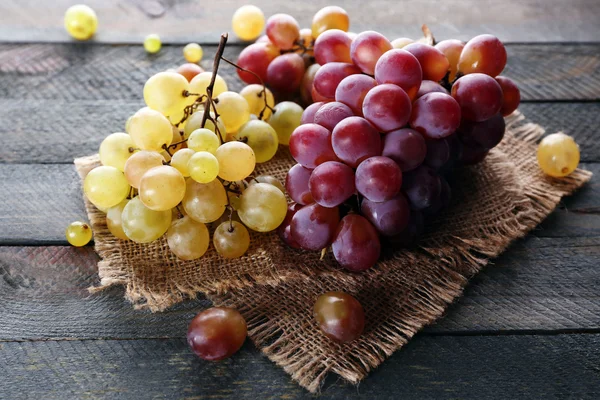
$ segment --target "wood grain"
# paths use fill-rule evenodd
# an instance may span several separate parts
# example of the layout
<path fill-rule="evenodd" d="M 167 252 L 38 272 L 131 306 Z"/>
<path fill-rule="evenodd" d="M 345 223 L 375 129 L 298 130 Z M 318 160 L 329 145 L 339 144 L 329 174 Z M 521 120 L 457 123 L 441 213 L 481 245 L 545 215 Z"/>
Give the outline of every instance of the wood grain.
<path fill-rule="evenodd" d="M 141 101 L 142 88 L 146 80 L 156 72 L 175 67 L 184 61 L 181 52 L 181 46 L 165 46 L 158 55 L 150 56 L 145 53 L 142 46 L 115 46 L 86 43 L 44 45 L 40 44 L 17 45 L 13 44 L 0 44 L 0 98 L 15 100 L 36 100 L 40 99 L 78 101 L 98 100 Z M 600 44 L 524 44 L 507 46 L 509 61 L 504 75 L 514 78 L 521 90 L 522 98 L 527 101 L 534 100 L 588 101 L 600 99 Z M 225 65 L 219 70 L 234 91 L 241 89 L 242 85 L 232 66 Z M 203 67 L 210 68 L 215 46 L 206 46 Z M 236 59 L 242 46 L 229 46 L 225 53 L 228 58 Z"/>
<path fill-rule="evenodd" d="M 49 399 L 147 399 L 151 398 L 172 399 L 218 399 L 234 397 L 238 399 L 287 399 L 314 398 L 298 386 L 278 367 L 247 343 L 233 358 L 215 363 L 200 360 L 190 352 L 184 339 L 169 340 L 8 342 L 1 344 L 0 370 L 5 384 L 0 386 L 0 397 L 14 399 L 38 398 Z M 476 337 L 418 336 L 374 372 L 358 386 L 351 386 L 331 375 L 322 389 L 321 399 L 396 399 L 401 398 L 448 399 L 465 398 L 488 399 L 562 399 L 566 398 L 597 399 L 600 395 L 599 373 L 600 353 L 600 334 L 572 334 L 544 336 L 482 336 Z"/>

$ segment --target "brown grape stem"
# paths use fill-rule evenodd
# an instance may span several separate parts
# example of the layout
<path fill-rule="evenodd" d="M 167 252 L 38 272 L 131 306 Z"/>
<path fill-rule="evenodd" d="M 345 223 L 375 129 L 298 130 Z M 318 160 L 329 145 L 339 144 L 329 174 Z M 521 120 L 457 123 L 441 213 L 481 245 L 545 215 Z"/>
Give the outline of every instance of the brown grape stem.
<path fill-rule="evenodd" d="M 427 39 L 429 45 L 434 46 L 436 43 L 436 41 L 434 37 L 432 32 L 426 24 L 423 24 L 422 27 L 422 31 L 424 35 L 425 39 Z"/>
<path fill-rule="evenodd" d="M 228 38 L 228 33 L 222 33 L 219 44 L 213 63 L 213 69 L 212 73 L 211 80 L 206 90 L 207 97 L 205 103 L 204 107 L 204 112 L 202 120 L 201 127 L 204 128 L 207 120 L 209 120 L 210 116 L 210 112 L 211 106 L 215 109 L 215 116 L 213 121 L 220 140 L 222 142 L 221 132 L 220 132 L 216 122 L 217 117 L 218 119 L 218 114 L 216 114 L 216 108 L 214 105 L 213 96 L 213 92 L 220 61 L 223 55 Z"/>

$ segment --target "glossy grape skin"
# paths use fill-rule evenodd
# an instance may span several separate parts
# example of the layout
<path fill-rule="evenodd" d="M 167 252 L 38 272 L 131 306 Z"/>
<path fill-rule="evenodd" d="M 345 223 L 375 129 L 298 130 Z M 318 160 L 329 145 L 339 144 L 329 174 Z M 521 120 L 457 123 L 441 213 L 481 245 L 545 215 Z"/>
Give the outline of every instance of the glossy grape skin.
<path fill-rule="evenodd" d="M 332 146 L 332 135 L 330 131 L 320 125 L 314 124 L 304 124 L 295 129 L 290 138 L 289 146 L 292 157 L 299 163 L 306 168 L 313 169 L 320 164 L 327 161 L 337 161 L 338 159 Z"/>
<path fill-rule="evenodd" d="M 449 82 L 453 82 L 455 80 L 458 70 L 458 63 L 463 49 L 465 45 L 464 43 L 458 40 L 454 39 L 448 39 L 450 40 L 445 40 L 438 43 L 434 46 L 437 50 L 441 51 L 445 56 L 449 63 L 449 76 L 448 78 Z"/>
<path fill-rule="evenodd" d="M 309 181 L 312 171 L 304 167 L 300 164 L 297 164 L 290 168 L 287 174 L 285 186 L 288 194 L 295 202 L 301 205 L 306 205 L 314 202 L 309 186 Z"/>
<path fill-rule="evenodd" d="M 500 113 L 487 120 L 480 122 L 476 122 L 465 120 L 463 120 L 458 131 L 459 136 L 462 142 L 468 145 L 478 146 L 488 150 L 493 148 L 499 144 L 504 136 L 505 130 L 505 122 L 503 117 Z"/>
<path fill-rule="evenodd" d="M 425 140 L 421 134 L 411 129 L 406 128 L 387 133 L 384 138 L 382 155 L 390 158 L 398 164 L 403 172 L 413 170 L 422 164 L 426 156 L 427 149 Z"/>
<path fill-rule="evenodd" d="M 337 29 L 347 32 L 349 28 L 349 16 L 343 8 L 336 6 L 328 6 L 319 10 L 313 17 L 311 28 L 312 34 L 315 39 L 319 37 L 323 33 L 328 30 Z"/>
<path fill-rule="evenodd" d="M 265 17 L 261 9 L 253 5 L 244 5 L 237 9 L 232 16 L 232 29 L 239 38 L 244 41 L 251 41 L 257 39 L 260 35 L 265 25 Z"/>
<path fill-rule="evenodd" d="M 580 159 L 580 153 L 579 148 L 573 138 L 562 133 L 556 133 L 546 136 L 540 143 L 537 150 L 537 157 L 538 163 L 543 172 L 550 176 L 559 178 L 571 174 L 578 166 Z"/>
<path fill-rule="evenodd" d="M 261 42 L 249 45 L 240 52 L 237 63 L 240 67 L 253 72 L 258 75 L 260 79 L 250 73 L 237 69 L 237 73 L 241 80 L 248 84 L 261 84 L 261 78 L 263 82 L 267 82 L 267 71 L 270 64 L 273 60 L 279 56 L 279 52 L 272 44 Z"/>
<path fill-rule="evenodd" d="M 375 79 L 379 84 L 388 83 L 394 84 L 400 86 L 408 94 L 411 99 L 414 99 L 420 87 L 423 77 L 421 66 L 416 57 L 410 53 L 402 49 L 393 49 L 382 55 L 375 67 Z"/>
<path fill-rule="evenodd" d="M 194 102 L 194 96 L 185 96 L 184 93 L 189 90 L 189 83 L 185 77 L 178 73 L 174 72 L 159 72 L 148 79 L 145 84 L 143 90 L 143 94 L 144 100 L 148 107 L 159 112 L 165 116 L 176 114 L 185 106 Z"/>
<path fill-rule="evenodd" d="M 275 130 L 266 122 L 259 120 L 251 120 L 242 126 L 234 137 L 235 139 L 243 142 L 252 148 L 255 155 L 256 163 L 263 163 L 269 161 L 276 153 L 278 149 L 278 136 Z"/>
<path fill-rule="evenodd" d="M 98 208 L 105 209 L 115 206 L 125 199 L 129 193 L 130 187 L 123 173 L 116 168 L 108 166 L 100 166 L 91 170 L 84 179 L 83 187 L 85 195 L 92 204 Z"/>
<path fill-rule="evenodd" d="M 434 139 L 438 139 L 446 137 L 454 133 L 459 126 L 461 121 L 461 108 L 455 99 L 449 95 L 442 93 L 429 93 L 419 98 L 414 102 L 411 116 L 410 117 L 410 127 L 421 133 L 427 138 Z"/>
<path fill-rule="evenodd" d="M 311 98 L 313 102 L 325 102 L 325 103 L 329 102 L 334 101 L 334 98 L 329 98 L 322 95 L 315 89 L 314 84 L 311 90 Z"/>
<path fill-rule="evenodd" d="M 267 122 L 275 129 L 280 144 L 285 145 L 289 145 L 292 133 L 300 125 L 303 112 L 303 108 L 299 105 L 293 102 L 285 101 L 276 105 L 275 110 Z"/>
<path fill-rule="evenodd" d="M 174 71 L 185 77 L 188 81 L 189 83 L 196 76 L 201 73 L 205 70 L 197 64 L 193 63 L 185 63 L 181 65 Z"/>
<path fill-rule="evenodd" d="M 291 49 L 299 38 L 300 34 L 300 30 L 298 22 L 291 16 L 287 14 L 283 14 L 275 14 L 268 18 L 266 25 L 266 33 L 272 43 L 278 48 L 282 50 L 287 50 Z"/>
<path fill-rule="evenodd" d="M 398 195 L 391 199 L 384 202 L 373 202 L 365 198 L 361 203 L 361 212 L 364 217 L 367 218 L 379 233 L 385 236 L 394 236 L 399 234 L 405 229 L 408 224 L 410 216 L 410 207 L 406 198 L 403 194 L 399 193 Z"/>
<path fill-rule="evenodd" d="M 335 94 L 335 100 L 349 106 L 356 116 L 363 116 L 363 112 L 362 108 L 365 97 L 370 90 L 374 88 L 377 84 L 374 78 L 363 74 L 355 74 L 347 77 L 342 80 L 337 87 Z"/>
<path fill-rule="evenodd" d="M 127 160 L 134 152 L 134 144 L 129 134 L 119 132 L 108 135 L 102 142 L 99 149 L 99 157 L 102 165 L 115 167 L 121 171 L 124 171 L 124 166 Z"/>
<path fill-rule="evenodd" d="M 337 124 L 331 136 L 331 141 L 334 153 L 341 160 L 350 166 L 355 168 L 364 160 L 370 157 L 380 155 L 381 151 L 381 139 L 379 133 L 366 119 L 359 117 L 349 117 Z"/>
<path fill-rule="evenodd" d="M 334 161 L 330 161 L 317 166 L 313 171 L 309 180 L 309 188 L 313 198 L 316 203 L 324 207 L 335 207 L 341 204 L 349 198 L 355 193 L 355 182 L 354 171 L 348 165 Z"/>
<path fill-rule="evenodd" d="M 444 178 L 440 176 L 441 188 L 440 194 L 436 200 L 428 207 L 422 210 L 424 215 L 435 215 L 439 213 L 443 209 L 447 208 L 450 203 L 451 199 L 451 189 L 448 183 Z"/>
<path fill-rule="evenodd" d="M 494 77 L 498 76 L 503 70 L 507 61 L 507 55 L 505 47 L 499 39 L 492 35 L 484 34 L 475 37 L 468 41 L 462 50 L 458 65 L 458 70 L 463 74 L 482 73 Z"/>
<path fill-rule="evenodd" d="M 404 230 L 397 235 L 387 238 L 391 244 L 395 246 L 410 247 L 414 245 L 422 234 L 424 230 L 424 226 L 425 224 L 423 215 L 420 211 L 414 210 L 410 210 L 410 217 L 407 225 Z"/>
<path fill-rule="evenodd" d="M 208 230 L 205 224 L 195 221 L 188 216 L 172 221 L 171 225 L 167 232 L 167 243 L 172 253 L 179 258 L 183 260 L 193 260 L 202 257 L 206 252 L 208 248 L 210 240 Z"/>
<path fill-rule="evenodd" d="M 277 228 L 277 232 L 282 241 L 289 246 L 296 249 L 301 249 L 300 245 L 292 238 L 291 233 L 291 221 L 295 213 L 303 207 L 301 204 L 291 203 L 288 207 L 287 213 L 285 218 L 281 225 Z"/>
<path fill-rule="evenodd" d="M 267 69 L 267 77 L 266 81 L 271 88 L 276 91 L 286 93 L 290 93 L 296 91 L 300 86 L 305 70 L 305 66 L 304 61 L 300 55 L 293 53 L 287 53 L 275 58 L 269 65 Z"/>
<path fill-rule="evenodd" d="M 162 47 L 162 42 L 160 36 L 156 34 L 150 34 L 145 37 L 143 44 L 143 46 L 146 52 L 150 54 L 155 54 L 159 52 Z"/>
<path fill-rule="evenodd" d="M 360 69 L 353 64 L 336 62 L 331 62 L 320 67 L 315 76 L 313 84 L 315 90 L 322 96 L 328 99 L 334 99 L 336 90 L 341 81 L 348 76 L 360 73 Z"/>
<path fill-rule="evenodd" d="M 122 213 L 124 208 L 130 200 L 126 199 L 120 203 L 108 209 L 106 215 L 106 223 L 107 227 L 113 236 L 119 239 L 125 240 L 129 240 L 129 239 L 123 230 L 122 221 Z"/>
<path fill-rule="evenodd" d="M 199 183 L 189 178 L 186 182 L 186 192 L 181 204 L 189 217 L 201 223 L 209 223 L 217 220 L 222 216 L 227 206 L 228 200 L 224 187 L 218 179 L 206 184 Z"/>
<path fill-rule="evenodd" d="M 302 124 L 315 123 L 314 119 L 317 111 L 326 103 L 322 102 L 317 102 L 310 105 L 304 110 L 300 123 Z"/>
<path fill-rule="evenodd" d="M 507 116 L 513 113 L 518 107 L 520 103 L 520 91 L 515 83 L 509 78 L 502 76 L 498 76 L 494 79 L 500 84 L 503 94 L 503 99 L 502 106 L 500 111 L 503 116 Z"/>
<path fill-rule="evenodd" d="M 250 119 L 250 109 L 246 99 L 237 93 L 228 91 L 221 93 L 215 100 L 217 114 L 219 114 L 227 133 L 233 133 L 235 132 Z"/>
<path fill-rule="evenodd" d="M 313 102 L 312 94 L 314 78 L 316 74 L 320 67 L 320 64 L 313 64 L 307 67 L 301 82 L 300 91 L 301 97 L 304 103 L 308 104 Z"/>
<path fill-rule="evenodd" d="M 284 221 L 287 211 L 287 201 L 284 194 L 277 188 L 271 184 L 263 183 L 257 183 L 250 186 L 243 192 L 238 210 L 238 215 L 243 223 L 249 228 L 258 232 L 268 232 L 276 229 Z"/>
<path fill-rule="evenodd" d="M 188 43 L 183 49 L 183 53 L 185 60 L 191 63 L 196 63 L 200 62 L 203 56 L 203 49 L 199 44 L 195 43 Z"/>
<path fill-rule="evenodd" d="M 353 297 L 347 293 L 339 292 L 327 292 L 319 296 L 316 301 L 314 307 L 314 316 L 322 332 L 329 338 L 338 342 L 349 342 L 355 340 L 360 337 L 364 329 L 365 323 L 364 311 L 362 305 Z"/>
<path fill-rule="evenodd" d="M 189 135 L 187 143 L 188 150 L 193 150 L 194 152 L 198 152 L 205 151 L 216 155 L 216 152 L 221 143 L 218 136 L 212 131 L 208 129 L 204 128 L 200 128 L 195 130 Z M 175 153 L 174 157 L 178 153 Z"/>
<path fill-rule="evenodd" d="M 217 361 L 230 357 L 242 347 L 247 335 L 247 326 L 246 322 L 239 312 L 233 309 L 224 307 L 214 307 L 203 311 L 194 317 L 189 326 L 187 334 L 188 345 L 197 356 L 205 360 L 212 361 Z"/>
<path fill-rule="evenodd" d="M 440 178 L 432 168 L 423 165 L 413 171 L 412 171 L 403 175 L 403 184 L 402 189 L 409 201 L 412 209 L 421 210 L 428 207 L 433 204 L 436 199 L 440 196 L 441 188 L 441 183 Z"/>
<path fill-rule="evenodd" d="M 64 18 L 64 26 L 69 35 L 78 40 L 87 40 L 93 36 L 97 30 L 98 20 L 96 14 L 93 9 L 88 6 L 79 4 L 69 7 L 66 12 Z"/>
<path fill-rule="evenodd" d="M 447 90 L 439 84 L 430 80 L 423 80 L 415 98 L 415 100 L 429 93 L 438 93 L 449 94 L 448 90 Z"/>
<path fill-rule="evenodd" d="M 248 103 L 250 111 L 250 114 L 256 115 L 259 119 L 268 120 L 272 113 L 271 109 L 268 107 L 275 108 L 275 101 L 273 93 L 267 88 L 259 84 L 251 84 L 244 87 L 239 93 Z M 269 107 L 265 106 L 266 103 Z"/>
<path fill-rule="evenodd" d="M 207 94 L 206 91 L 212 79 L 212 72 L 203 72 L 197 75 L 190 81 L 189 86 L 189 91 L 196 94 L 201 95 Z M 215 80 L 215 82 L 212 93 L 213 97 L 219 96 L 222 93 L 228 91 L 228 87 L 226 82 L 221 76 L 217 74 Z"/>
<path fill-rule="evenodd" d="M 391 43 L 393 48 L 397 49 L 401 49 L 408 45 L 412 43 L 415 43 L 415 41 L 409 38 L 401 37 L 403 38 L 398 38 L 392 41 Z"/>
<path fill-rule="evenodd" d="M 164 146 L 170 145 L 173 137 L 173 133 L 172 126 L 168 119 L 158 111 L 145 107 L 136 112 L 131 118 L 129 125 L 129 133 L 133 142 L 137 148 L 144 150 L 157 151 L 162 151 Z M 185 80 L 181 75 L 178 76 Z"/>
<path fill-rule="evenodd" d="M 344 119 L 355 115 L 353 112 L 347 105 L 339 102 L 330 102 L 321 106 L 315 114 L 314 119 L 314 123 L 318 124 L 326 128 L 331 132 L 339 122 Z"/>
<path fill-rule="evenodd" d="M 489 152 L 490 151 L 478 145 L 470 145 L 460 142 L 460 149 L 459 162 L 464 165 L 474 165 L 479 163 L 483 161 Z"/>
<path fill-rule="evenodd" d="M 181 173 L 176 168 L 166 165 L 162 165 L 148 170 L 142 177 L 140 181 L 139 192 L 139 198 L 145 206 L 154 211 L 163 211 L 170 210 L 178 205 L 183 198 L 186 190 L 185 180 Z"/>
<path fill-rule="evenodd" d="M 376 156 L 365 160 L 357 167 L 355 181 L 357 191 L 366 198 L 375 202 L 383 202 L 391 199 L 398 194 L 402 185 L 402 173 L 399 166 L 390 158 L 381 156 Z"/>
<path fill-rule="evenodd" d="M 314 51 L 316 62 L 321 65 L 331 62 L 338 62 L 351 63 L 350 50 L 352 41 L 348 35 L 343 30 L 333 29 L 324 32 L 315 40 Z"/>
<path fill-rule="evenodd" d="M 500 111 L 502 106 L 502 98 L 503 94 L 500 85 L 495 79 L 480 73 L 474 73 L 460 78 L 453 85 L 451 94 L 460 106 L 462 118 L 478 122 L 486 120 L 492 117 Z"/>
<path fill-rule="evenodd" d="M 404 90 L 397 86 L 392 84 L 382 84 L 375 87 L 368 92 L 364 99 L 362 110 L 364 117 L 380 131 L 387 132 L 402 128 L 408 122 L 411 115 L 411 100 Z"/>
<path fill-rule="evenodd" d="M 90 242 L 93 236 L 91 227 L 86 223 L 80 221 L 77 221 L 70 223 L 65 232 L 66 239 L 72 246 L 76 247 L 80 247 L 84 246 Z"/>
<path fill-rule="evenodd" d="M 148 243 L 159 238 L 167 231 L 171 224 L 172 214 L 171 210 L 161 211 L 157 211 L 151 210 L 144 205 L 138 197 L 134 197 L 124 206 L 121 218 L 122 222 L 122 227 L 124 232 L 128 238 L 137 243 Z"/>
<path fill-rule="evenodd" d="M 333 253 L 335 258 L 342 267 L 353 272 L 359 272 L 364 271 L 374 266 L 380 256 L 381 246 L 379 238 L 376 230 L 367 219 L 362 216 L 355 214 L 347 214 L 340 222 L 334 235 L 332 246 Z"/>
<path fill-rule="evenodd" d="M 216 179 L 220 171 L 220 165 L 215 155 L 206 151 L 200 151 L 193 154 L 188 161 L 188 165 L 187 165 L 190 178 L 199 183 L 209 183 Z"/>
<path fill-rule="evenodd" d="M 427 80 L 431 80 L 436 82 L 442 80 L 446 74 L 449 68 L 449 62 L 444 54 L 439 50 L 434 47 L 421 43 L 413 43 L 404 47 L 403 50 L 408 51 L 416 57 L 422 68 L 422 79 Z"/>
<path fill-rule="evenodd" d="M 383 54 L 392 49 L 392 46 L 388 39 L 379 33 L 374 31 L 366 31 L 358 34 L 356 38 L 352 42 L 350 52 L 351 58 L 354 64 L 359 67 L 361 71 L 372 76 L 375 72 L 375 65 Z"/>
<path fill-rule="evenodd" d="M 161 154 L 149 151 L 141 151 L 133 154 L 126 162 L 124 168 L 124 175 L 130 185 L 135 188 L 139 188 L 141 178 L 149 169 L 160 166 L 166 161 Z"/>
<path fill-rule="evenodd" d="M 256 157 L 251 147 L 244 143 L 236 141 L 225 143 L 218 148 L 216 152 L 216 157 L 219 163 L 219 174 L 218 176 L 227 181 L 236 181 L 244 179 L 251 174 L 254 170 L 256 162 Z"/>
<path fill-rule="evenodd" d="M 222 257 L 228 259 L 238 258 L 244 255 L 248 249 L 250 244 L 250 237 L 248 231 L 244 225 L 236 221 L 227 221 L 220 224 L 215 231 L 213 235 L 213 244 L 218 254 Z"/>
<path fill-rule="evenodd" d="M 294 214 L 290 226 L 290 232 L 293 239 L 300 247 L 306 250 L 321 250 L 327 247 L 331 242 L 337 226 L 340 221 L 340 217 L 338 208 L 327 208 L 315 203 L 305 206 Z"/>

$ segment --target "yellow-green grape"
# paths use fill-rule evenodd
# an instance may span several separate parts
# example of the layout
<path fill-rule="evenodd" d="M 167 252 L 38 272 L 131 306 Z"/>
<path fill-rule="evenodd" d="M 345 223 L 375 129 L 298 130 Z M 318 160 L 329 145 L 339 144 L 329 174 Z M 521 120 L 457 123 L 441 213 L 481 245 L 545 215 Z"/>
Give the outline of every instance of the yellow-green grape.
<path fill-rule="evenodd" d="M 216 157 L 219 163 L 219 177 L 227 181 L 236 181 L 244 179 L 252 173 L 255 167 L 256 161 L 255 155 L 251 147 L 241 142 L 232 141 L 225 143 L 218 148 L 216 153 Z"/>
<path fill-rule="evenodd" d="M 243 224 L 235 221 L 227 221 L 220 224 L 215 231 L 213 235 L 213 244 L 218 254 L 225 258 L 229 259 L 238 258 L 245 254 L 249 247 L 250 241 L 249 232 Z"/>
<path fill-rule="evenodd" d="M 133 115 L 129 117 L 128 118 L 125 125 L 125 132 L 129 134 L 130 132 L 130 127 L 131 121 L 133 117 Z"/>
<path fill-rule="evenodd" d="M 223 215 L 227 205 L 227 196 L 224 188 L 220 181 L 215 179 L 211 182 L 206 184 L 199 183 L 189 178 L 186 182 L 186 192 L 182 204 L 185 211 L 189 217 L 199 222 L 208 223 L 215 221 Z"/>
<path fill-rule="evenodd" d="M 277 134 L 273 128 L 266 122 L 259 120 L 253 120 L 249 121 L 241 127 L 235 136 L 235 139 L 243 142 L 249 145 L 254 152 L 257 163 L 262 163 L 270 160 L 277 152 L 279 143 Z"/>
<path fill-rule="evenodd" d="M 267 175 L 259 175 L 248 182 L 249 186 L 258 183 L 265 183 L 270 184 L 281 190 L 281 192 L 285 194 L 285 188 L 281 181 L 274 177 L 275 176 Z"/>
<path fill-rule="evenodd" d="M 399 38 L 392 41 L 391 44 L 393 48 L 397 49 L 401 49 L 410 44 L 415 42 L 412 39 L 403 37 L 404 38 Z"/>
<path fill-rule="evenodd" d="M 195 76 L 189 84 L 189 91 L 196 94 L 203 95 L 207 94 L 206 90 L 210 83 L 212 76 L 212 72 L 203 72 Z M 221 76 L 217 74 L 213 88 L 213 98 L 228 90 L 227 84 Z"/>
<path fill-rule="evenodd" d="M 220 94 L 216 99 L 216 110 L 223 122 L 227 133 L 231 133 L 235 132 L 250 119 L 250 115 L 249 106 L 246 100 L 242 96 L 237 93 L 228 91 Z"/>
<path fill-rule="evenodd" d="M 129 200 L 125 199 L 119 204 L 108 209 L 106 213 L 106 223 L 108 228 L 112 235 L 119 239 L 125 240 L 129 240 L 129 239 L 123 230 L 122 221 L 122 214 L 124 207 L 128 204 Z"/>
<path fill-rule="evenodd" d="M 173 72 L 159 72 L 148 79 L 144 85 L 143 94 L 144 100 L 148 107 L 161 113 L 165 116 L 175 115 L 181 112 L 184 107 L 191 104 L 195 101 L 196 96 L 185 96 L 189 88 L 187 79 L 180 74 Z"/>
<path fill-rule="evenodd" d="M 195 152 L 190 159 L 188 163 L 188 167 L 191 178 L 197 182 L 202 183 L 207 183 L 211 182 L 217 178 L 219 171 L 219 163 L 217 159 L 213 154 L 206 151 Z"/>
<path fill-rule="evenodd" d="M 139 197 L 143 204 L 150 209 L 156 211 L 163 211 L 170 210 L 178 205 L 184 197 L 186 186 L 185 180 L 183 176 L 176 168 L 166 165 L 162 165 L 148 170 L 142 177 L 140 181 L 139 192 Z"/>
<path fill-rule="evenodd" d="M 153 54 L 158 53 L 162 47 L 162 43 L 160 38 L 159 35 L 155 34 L 150 34 L 145 37 L 143 45 L 147 53 Z"/>
<path fill-rule="evenodd" d="M 102 142 L 99 149 L 99 155 L 102 165 L 115 167 L 121 171 L 124 171 L 125 163 L 134 152 L 134 144 L 131 136 L 125 133 L 117 132 L 119 133 L 114 133 L 106 137 Z"/>
<path fill-rule="evenodd" d="M 75 5 L 67 9 L 64 18 L 64 25 L 67 32 L 74 38 L 78 40 L 87 40 L 93 36 L 97 29 L 98 22 L 96 14 L 93 9 L 85 5 Z"/>
<path fill-rule="evenodd" d="M 208 248 L 210 239 L 208 230 L 205 224 L 195 221 L 189 217 L 185 216 L 172 222 L 171 226 L 167 232 L 167 242 L 170 249 L 177 257 L 183 260 L 193 260 L 199 258 L 205 254 Z"/>
<path fill-rule="evenodd" d="M 188 140 L 192 132 L 198 129 L 202 129 L 203 112 L 197 111 L 189 117 L 186 121 L 184 128 L 184 138 Z M 213 132 L 217 133 L 217 127 L 223 141 L 225 141 L 226 134 L 225 127 L 221 121 L 221 117 L 217 120 L 217 124 L 216 128 L 215 125 L 211 120 L 207 119 L 204 128 L 208 129 Z M 214 113 L 210 112 L 210 116 L 214 119 Z"/>
<path fill-rule="evenodd" d="M 221 144 L 219 139 L 217 135 L 212 131 L 203 127 L 192 132 L 189 137 L 187 143 L 188 148 L 193 150 L 197 152 L 203 151 L 208 152 L 212 154 L 216 154 L 216 150 Z"/>
<path fill-rule="evenodd" d="M 143 108 L 134 114 L 129 125 L 129 132 L 134 144 L 139 148 L 143 150 L 158 151 L 162 151 L 164 145 L 170 146 L 173 136 L 172 126 L 166 117 L 159 112 L 149 108 Z"/>
<path fill-rule="evenodd" d="M 99 208 L 109 208 L 118 204 L 126 198 L 130 191 L 130 187 L 123 173 L 114 167 L 108 166 L 102 166 L 94 168 L 90 171 L 84 180 L 84 192 L 90 202 Z"/>
<path fill-rule="evenodd" d="M 573 138 L 563 133 L 556 133 L 547 136 L 541 141 L 538 147 L 537 154 L 538 163 L 543 172 L 548 175 L 554 177 L 563 177 L 572 173 L 578 166 L 580 159 L 580 150 Z"/>
<path fill-rule="evenodd" d="M 275 108 L 275 111 L 268 121 L 268 122 L 276 131 L 279 139 L 279 143 L 285 145 L 289 145 L 289 140 L 292 133 L 300 124 L 303 111 L 303 108 L 299 105 L 293 102 L 286 102 L 288 101 L 279 103 Z"/>
<path fill-rule="evenodd" d="M 232 18 L 232 28 L 234 32 L 241 40 L 248 41 L 256 40 L 261 34 L 265 25 L 265 17 L 261 9 L 253 5 L 244 5 L 235 11 Z"/>
<path fill-rule="evenodd" d="M 251 84 L 240 90 L 240 95 L 245 98 L 249 106 L 250 114 L 254 115 L 260 118 L 260 113 L 264 112 L 261 119 L 268 120 L 272 113 L 270 108 L 274 108 L 275 104 L 273 93 L 267 88 L 259 84 Z M 266 103 L 269 107 L 265 106 L 265 97 L 266 99 Z M 265 91 L 263 94 L 263 87 Z"/>
<path fill-rule="evenodd" d="M 73 246 L 78 247 L 84 246 L 89 243 L 92 238 L 92 230 L 90 226 L 86 223 L 79 221 L 75 221 L 70 224 L 67 228 L 65 233 L 67 241 Z"/>
<path fill-rule="evenodd" d="M 249 228 L 259 232 L 268 232 L 274 230 L 283 222 L 287 212 L 287 201 L 284 194 L 277 188 L 272 185 L 264 183 L 258 183 L 248 187 L 241 197 L 241 202 L 238 210 L 238 214 L 242 222 Z"/>
<path fill-rule="evenodd" d="M 172 218 L 172 210 L 159 211 L 155 211 L 148 208 L 144 205 L 137 195 L 127 203 L 123 210 L 121 218 L 123 230 L 127 237 L 133 241 L 139 243 L 147 243 L 155 240 L 161 237 L 167 231 L 170 226 Z"/>
<path fill-rule="evenodd" d="M 196 63 L 200 62 L 203 56 L 203 49 L 199 44 L 195 43 L 189 43 L 183 48 L 183 53 L 185 60 L 191 63 Z"/>
<path fill-rule="evenodd" d="M 185 177 L 189 177 L 190 175 L 188 165 L 189 160 L 195 153 L 195 151 L 189 148 L 186 148 L 179 150 L 172 156 L 171 160 L 170 165 L 175 168 Z M 210 133 L 214 136 L 212 132 Z"/>
<path fill-rule="evenodd" d="M 133 188 L 139 188 L 142 176 L 149 170 L 155 167 L 161 166 L 166 159 L 160 154 L 156 152 L 145 151 L 141 151 L 133 154 L 127 161 L 124 168 L 124 174 L 127 181 Z"/>

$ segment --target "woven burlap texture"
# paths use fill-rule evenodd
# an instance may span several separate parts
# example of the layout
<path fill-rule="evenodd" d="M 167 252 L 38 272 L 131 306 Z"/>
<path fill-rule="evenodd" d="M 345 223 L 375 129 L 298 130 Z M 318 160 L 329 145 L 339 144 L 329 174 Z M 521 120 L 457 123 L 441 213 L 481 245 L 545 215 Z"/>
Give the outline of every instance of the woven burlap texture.
<path fill-rule="evenodd" d="M 417 250 L 386 249 L 379 263 L 369 271 L 359 274 L 348 273 L 338 268 L 330 252 L 321 261 L 319 253 L 294 250 L 285 246 L 275 233 L 251 235 L 251 246 L 246 256 L 233 261 L 220 258 L 212 248 L 199 261 L 181 261 L 171 254 L 164 238 L 145 245 L 115 239 L 107 230 L 104 214 L 86 201 L 86 208 L 94 231 L 95 247 L 102 260 L 97 264 L 101 285 L 90 290 L 97 291 L 113 285 L 125 285 L 127 298 L 137 307 L 159 311 L 203 291 L 215 304 L 236 307 L 248 321 L 249 336 L 261 351 L 286 371 L 301 385 L 312 392 L 318 391 L 327 373 L 332 372 L 355 384 L 407 342 L 418 330 L 440 317 L 449 304 L 461 294 L 469 278 L 516 239 L 523 236 L 540 222 L 555 208 L 562 197 L 571 193 L 591 178 L 591 172 L 578 170 L 566 178 L 555 179 L 544 176 L 539 169 L 535 158 L 536 143 L 545 130 L 538 125 L 526 122 L 517 112 L 507 119 L 507 131 L 503 141 L 480 165 L 457 170 L 451 181 L 453 196 L 451 207 L 431 223 Z M 355 295 L 364 307 L 367 318 L 366 330 L 359 340 L 346 344 L 335 344 L 321 335 L 312 316 L 312 305 L 319 294 L 332 290 L 341 290 Z M 272 161 L 257 168 L 257 173 L 267 173 L 283 180 L 293 160 L 283 148 Z M 98 165 L 98 155 L 74 160 L 82 180 L 89 170 Z"/>

